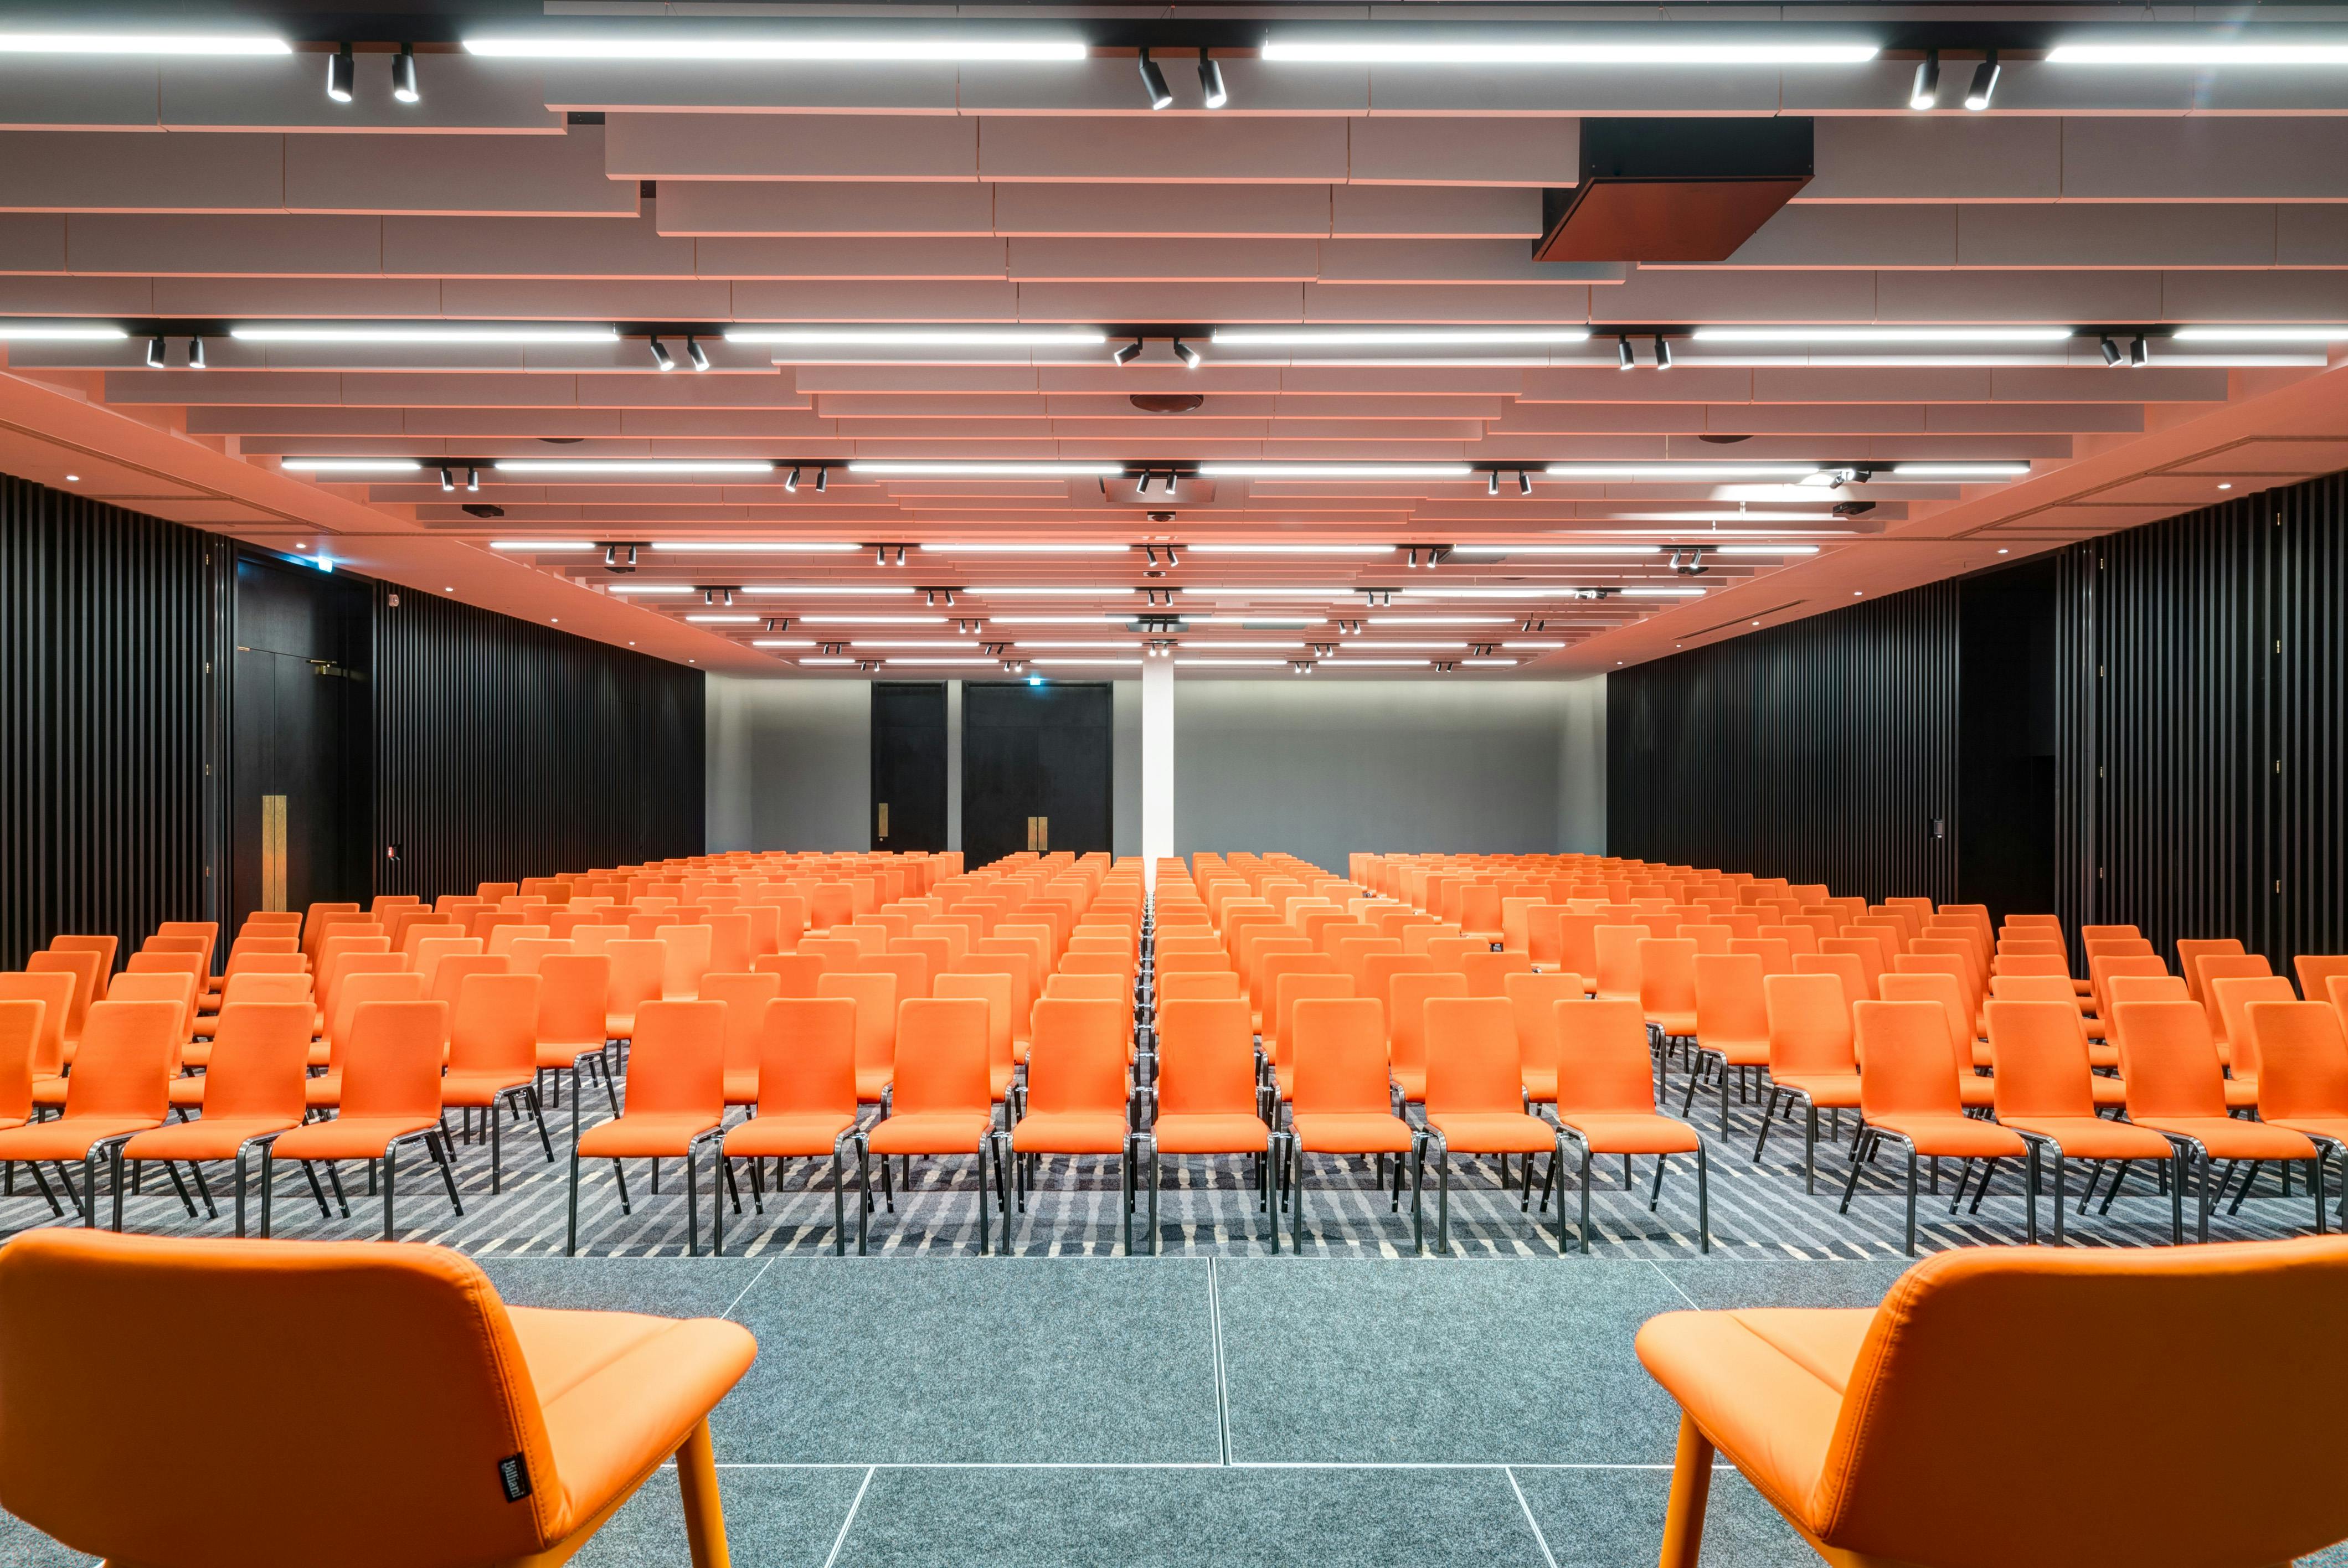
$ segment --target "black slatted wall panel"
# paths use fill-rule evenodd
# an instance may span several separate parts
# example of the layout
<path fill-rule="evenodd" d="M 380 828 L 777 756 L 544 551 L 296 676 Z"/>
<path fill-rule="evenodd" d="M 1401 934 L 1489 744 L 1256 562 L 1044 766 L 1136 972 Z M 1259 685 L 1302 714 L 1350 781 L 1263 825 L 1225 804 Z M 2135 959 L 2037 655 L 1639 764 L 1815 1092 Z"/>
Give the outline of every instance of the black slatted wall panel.
<path fill-rule="evenodd" d="M 206 537 L 194 530 L 0 475 L 0 968 L 15 968 L 56 934 L 115 934 L 128 953 L 163 919 L 214 918 L 206 866 L 212 844 L 206 735 L 214 719 L 207 662 L 219 656 L 215 589 Z"/>
<path fill-rule="evenodd" d="M 1956 897 L 1958 594 L 1948 582 L 1719 642 L 1608 677 L 1609 849 L 1612 854 L 1827 883 L 1839 895 Z"/>
<path fill-rule="evenodd" d="M 2348 950 L 2348 866 L 2343 866 L 2343 819 L 2348 813 L 2348 752 L 2343 751 L 2348 605 L 2348 483 L 2335 475 L 2071 548 L 2063 558 L 2067 644 L 2060 666 L 2065 735 L 2077 749 L 2065 760 L 2065 922 L 2135 923 L 2166 954 L 2178 937 L 2233 936 L 2281 964 L 2296 953 Z"/>
<path fill-rule="evenodd" d="M 704 679 L 699 671 L 410 589 L 377 585 L 374 681 L 376 695 L 376 890 L 435 897 L 496 881 L 704 851 Z"/>

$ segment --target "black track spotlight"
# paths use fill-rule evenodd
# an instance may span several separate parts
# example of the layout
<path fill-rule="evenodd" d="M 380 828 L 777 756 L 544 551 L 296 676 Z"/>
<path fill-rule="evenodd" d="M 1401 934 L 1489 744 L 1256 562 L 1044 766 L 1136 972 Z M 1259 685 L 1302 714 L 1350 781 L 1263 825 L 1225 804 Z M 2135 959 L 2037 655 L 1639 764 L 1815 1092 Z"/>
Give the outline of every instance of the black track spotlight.
<path fill-rule="evenodd" d="M 659 338 L 655 337 L 649 340 L 649 348 L 652 359 L 659 371 L 669 372 L 675 368 L 675 360 Z"/>
<path fill-rule="evenodd" d="M 1963 101 L 1967 111 L 1981 112 L 1989 108 L 2002 71 L 1995 50 L 1991 50 L 1975 67 Z"/>
<path fill-rule="evenodd" d="M 1151 110 L 1161 110 L 1171 106 L 1174 100 L 1162 70 L 1146 48 L 1139 51 L 1138 67 Z"/>
<path fill-rule="evenodd" d="M 335 102 L 346 104 L 354 100 L 355 61 L 349 44 L 343 44 L 330 56 L 326 91 L 330 99 Z"/>
<path fill-rule="evenodd" d="M 1154 477 L 1153 471 L 1144 468 L 1137 482 L 1136 490 L 1137 496 L 1147 496 Z"/>
<path fill-rule="evenodd" d="M 1653 343 L 1657 370 L 1667 370 L 1673 367 L 1673 359 L 1671 350 L 1667 340 L 1663 334 L 1659 333 L 1654 336 Z"/>
<path fill-rule="evenodd" d="M 478 493 L 480 487 L 480 474 L 478 466 L 471 466 L 467 469 L 467 489 L 469 493 Z M 630 565 L 633 565 L 633 549 L 632 546 Z"/>
<path fill-rule="evenodd" d="M 1205 108 L 1213 109 L 1223 108 L 1228 101 L 1228 93 L 1220 66 L 1203 46 L 1199 53 L 1199 74 Z"/>
<path fill-rule="evenodd" d="M 1498 490 L 1498 470 L 1488 471 L 1487 479 L 1487 497 L 1497 497 Z"/>
<path fill-rule="evenodd" d="M 403 43 L 392 63 L 392 95 L 396 101 L 407 104 L 420 102 L 413 46 Z"/>
<path fill-rule="evenodd" d="M 1911 85 L 1910 107 L 1914 111 L 1926 111 L 1936 108 L 1940 69 L 1938 50 L 1928 50 L 1924 59 L 1918 65 Z"/>
<path fill-rule="evenodd" d="M 2132 341 L 2128 355 L 2128 362 L 2131 368 L 2143 368 L 2149 364 L 2148 339 L 2144 334 L 2138 334 Z"/>
<path fill-rule="evenodd" d="M 2119 365 L 2123 354 L 2112 337 L 2105 336 L 2099 340 L 2099 350 L 2104 361 L 2107 367 Z"/>
<path fill-rule="evenodd" d="M 794 466 L 789 470 L 783 484 L 787 493 L 796 493 L 798 487 L 800 473 L 799 466 Z"/>
<path fill-rule="evenodd" d="M 1200 364 L 1201 357 L 1198 351 L 1189 345 L 1180 338 L 1172 339 L 1173 353 L 1185 364 L 1187 368 L 1194 370 Z"/>
<path fill-rule="evenodd" d="M 1519 496 L 1529 497 L 1534 491 L 1529 470 L 1519 469 L 1518 487 Z"/>
<path fill-rule="evenodd" d="M 167 364 L 165 341 L 160 335 L 149 338 L 147 347 L 145 362 L 149 368 L 160 370 L 165 368 Z"/>
<path fill-rule="evenodd" d="M 825 493 L 828 488 L 828 468 L 819 467 L 818 472 L 815 488 L 819 494 Z"/>
<path fill-rule="evenodd" d="M 1617 342 L 1618 360 L 1618 369 L 1627 372 L 1634 369 L 1636 364 L 1634 352 L 1627 335 L 1620 335 Z"/>
<path fill-rule="evenodd" d="M 190 339 L 188 368 L 200 371 L 207 368 L 203 340 L 200 335 Z"/>
<path fill-rule="evenodd" d="M 441 466 L 438 472 L 440 488 L 443 493 L 453 493 L 456 487 L 452 471 L 448 466 Z"/>
<path fill-rule="evenodd" d="M 1113 362 L 1121 366 L 1128 364 L 1144 351 L 1144 340 L 1137 335 L 1129 343 L 1122 345 L 1112 353 Z"/>
<path fill-rule="evenodd" d="M 710 360 L 705 351 L 700 344 L 696 337 L 687 336 L 687 356 L 695 372 L 707 372 L 710 368 Z"/>
<path fill-rule="evenodd" d="M 1178 474 L 1170 468 L 1167 472 L 1163 488 L 1165 497 L 1172 498 L 1177 495 Z"/>

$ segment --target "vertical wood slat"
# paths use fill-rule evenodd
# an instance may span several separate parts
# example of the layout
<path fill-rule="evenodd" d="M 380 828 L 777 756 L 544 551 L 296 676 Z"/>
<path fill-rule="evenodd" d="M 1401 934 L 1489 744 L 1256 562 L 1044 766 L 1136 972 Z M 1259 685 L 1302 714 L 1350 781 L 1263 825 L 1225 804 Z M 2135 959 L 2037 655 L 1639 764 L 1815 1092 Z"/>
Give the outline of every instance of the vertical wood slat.
<path fill-rule="evenodd" d="M 705 845 L 704 676 L 696 671 L 416 590 L 377 583 L 375 610 L 376 891 L 427 896 L 471 891 L 479 883 L 703 852 Z M 402 848 L 398 862 L 386 857 L 391 844 Z"/>
<path fill-rule="evenodd" d="M 1609 850 L 1617 855 L 1828 883 L 1840 895 L 1956 897 L 1959 599 L 1953 579 L 1714 644 L 1608 676 Z M 1945 824 L 1945 837 L 1932 837 L 1933 820 Z"/>
<path fill-rule="evenodd" d="M 214 592 L 206 537 L 183 528 L 11 477 L 0 476 L 0 967 L 14 968 L 58 933 L 114 934 L 128 952 L 162 920 L 212 917 L 207 738 L 213 711 L 205 663 L 214 650 Z"/>

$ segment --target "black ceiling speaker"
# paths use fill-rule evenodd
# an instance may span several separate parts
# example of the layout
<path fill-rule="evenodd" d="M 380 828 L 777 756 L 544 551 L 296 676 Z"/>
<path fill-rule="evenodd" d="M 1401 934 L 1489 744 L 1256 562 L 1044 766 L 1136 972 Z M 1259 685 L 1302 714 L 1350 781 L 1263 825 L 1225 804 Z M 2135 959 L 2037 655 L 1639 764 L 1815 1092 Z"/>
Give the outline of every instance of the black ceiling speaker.
<path fill-rule="evenodd" d="M 1547 261 L 1702 262 L 1725 261 L 1814 176 L 1814 121 L 1807 117 L 1769 118 L 1586 118 L 1581 122 L 1581 182 L 1573 189 L 1543 190 L 1543 236 L 1533 244 L 1534 260 Z"/>
<path fill-rule="evenodd" d="M 505 517 L 505 511 L 501 507 L 488 503 L 460 503 L 460 509 L 474 517 L 481 518 L 494 518 Z"/>

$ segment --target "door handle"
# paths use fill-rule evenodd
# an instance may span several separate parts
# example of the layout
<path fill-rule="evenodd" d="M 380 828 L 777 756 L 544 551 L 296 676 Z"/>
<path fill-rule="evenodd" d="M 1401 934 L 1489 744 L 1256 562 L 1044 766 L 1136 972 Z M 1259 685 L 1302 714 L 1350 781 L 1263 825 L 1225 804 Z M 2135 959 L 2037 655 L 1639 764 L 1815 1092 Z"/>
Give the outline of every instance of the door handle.
<path fill-rule="evenodd" d="M 885 802 L 877 804 L 877 822 L 876 839 L 885 842 L 889 835 L 889 804 Z"/>

